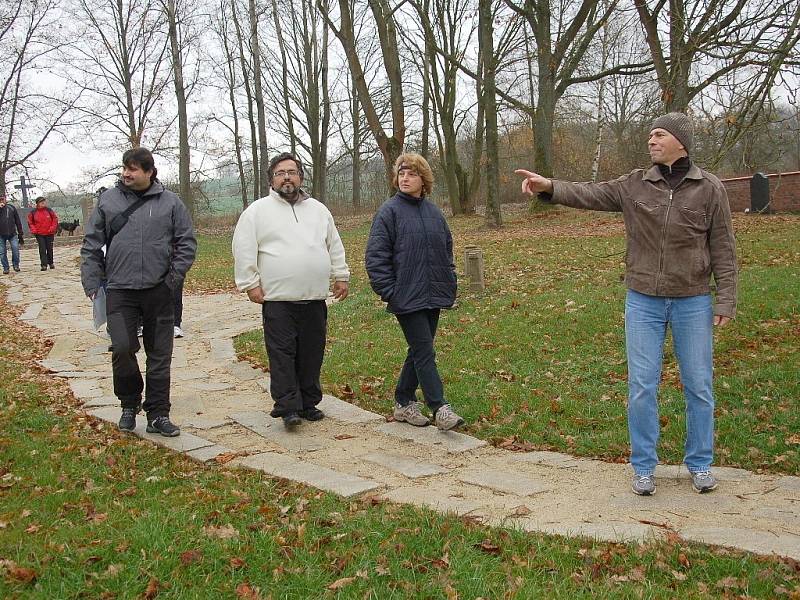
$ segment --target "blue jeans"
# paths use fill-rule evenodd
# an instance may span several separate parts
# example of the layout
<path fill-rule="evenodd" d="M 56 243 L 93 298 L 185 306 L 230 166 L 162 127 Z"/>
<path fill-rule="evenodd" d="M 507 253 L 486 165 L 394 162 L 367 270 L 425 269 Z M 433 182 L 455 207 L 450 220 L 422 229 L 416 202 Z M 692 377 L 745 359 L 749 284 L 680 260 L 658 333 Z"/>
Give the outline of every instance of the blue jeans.
<path fill-rule="evenodd" d="M 658 461 L 656 450 L 660 429 L 657 399 L 657 390 L 661 375 L 664 342 L 668 325 L 672 333 L 674 350 L 679 368 L 686 406 L 687 431 L 684 461 L 690 472 L 709 470 L 713 459 L 714 411 L 712 355 L 713 351 L 713 311 L 710 294 L 677 298 L 649 296 L 628 289 L 625 308 L 625 322 L 629 388 L 628 407 L 628 421 L 631 449 L 631 463 L 636 475 L 652 475 Z"/>
<path fill-rule="evenodd" d="M 10 242 L 12 254 L 12 263 L 14 268 L 18 269 L 20 264 L 19 247 L 18 237 L 15 235 L 10 236 L 0 236 L 2 239 L 3 248 L 0 257 L 0 261 L 2 264 L 3 271 L 9 271 L 9 265 L 7 255 L 7 242 Z"/>

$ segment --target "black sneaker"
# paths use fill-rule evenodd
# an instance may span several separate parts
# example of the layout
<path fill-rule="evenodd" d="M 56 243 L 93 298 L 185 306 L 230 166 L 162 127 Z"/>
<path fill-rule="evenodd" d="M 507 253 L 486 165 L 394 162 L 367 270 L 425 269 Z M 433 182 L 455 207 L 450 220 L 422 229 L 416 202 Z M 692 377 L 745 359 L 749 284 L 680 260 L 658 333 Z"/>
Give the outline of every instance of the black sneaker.
<path fill-rule="evenodd" d="M 46 271 L 47 270 L 47 266 L 42 266 L 40 270 L 42 271 Z"/>
<path fill-rule="evenodd" d="M 8 269 L 4 269 L 3 272 L 3 274 L 7 275 L 8 273 L 9 275 L 9 271 Z"/>
<path fill-rule="evenodd" d="M 148 422 L 146 429 L 147 433 L 159 433 L 163 436 L 168 437 L 175 437 L 180 435 L 180 429 L 170 421 L 169 416 L 160 416 Z"/>
<path fill-rule="evenodd" d="M 310 421 L 318 421 L 324 419 L 325 415 L 324 412 L 315 407 L 311 407 L 298 411 L 298 415 L 303 419 Z"/>
<path fill-rule="evenodd" d="M 15 272 L 20 272 L 20 267 L 18 266 L 14 266 L 13 268 Z"/>
<path fill-rule="evenodd" d="M 283 423 L 286 429 L 290 430 L 296 427 L 301 424 L 302 420 L 297 413 L 290 413 L 282 416 Z"/>
<path fill-rule="evenodd" d="M 122 414 L 118 423 L 118 429 L 122 431 L 133 432 L 136 426 L 136 416 L 139 411 L 139 408 L 122 408 Z"/>
<path fill-rule="evenodd" d="M 50 263 L 49 266 L 50 269 L 54 269 L 54 264 Z"/>

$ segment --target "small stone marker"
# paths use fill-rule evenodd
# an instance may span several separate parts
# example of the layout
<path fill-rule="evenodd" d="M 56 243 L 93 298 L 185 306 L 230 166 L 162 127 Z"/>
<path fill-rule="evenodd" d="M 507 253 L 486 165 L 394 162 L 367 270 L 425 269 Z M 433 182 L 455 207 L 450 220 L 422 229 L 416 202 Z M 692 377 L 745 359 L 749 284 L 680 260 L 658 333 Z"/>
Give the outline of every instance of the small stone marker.
<path fill-rule="evenodd" d="M 298 482 L 347 497 L 362 493 L 380 487 L 379 483 L 337 471 L 285 455 L 272 452 L 266 452 L 238 459 L 234 463 L 253 469 L 261 470 L 271 475 Z"/>
<path fill-rule="evenodd" d="M 484 276 L 484 265 L 482 251 L 478 246 L 473 245 L 469 245 L 465 247 L 464 253 L 465 275 L 470 279 L 470 291 L 475 292 L 483 291 L 485 289 Z"/>

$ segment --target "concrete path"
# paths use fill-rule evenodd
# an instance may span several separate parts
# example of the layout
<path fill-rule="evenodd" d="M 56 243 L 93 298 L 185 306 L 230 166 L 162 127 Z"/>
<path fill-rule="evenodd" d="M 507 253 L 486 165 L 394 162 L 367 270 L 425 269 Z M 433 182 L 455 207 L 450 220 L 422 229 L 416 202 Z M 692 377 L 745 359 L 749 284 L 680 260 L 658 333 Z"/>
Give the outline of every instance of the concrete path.
<path fill-rule="evenodd" d="M 408 503 L 480 518 L 486 523 L 564 535 L 583 535 L 605 540 L 644 540 L 673 530 L 686 539 L 738 548 L 762 554 L 778 554 L 800 560 L 800 477 L 760 475 L 733 468 L 716 468 L 720 489 L 704 496 L 692 492 L 685 467 L 665 466 L 658 468 L 658 495 L 644 499 L 629 492 L 630 467 L 550 452 L 514 453 L 495 448 L 471 436 L 396 423 L 327 395 L 321 406 L 329 418 L 317 423 L 304 423 L 294 434 L 285 432 L 279 420 L 269 418 L 268 375 L 236 360 L 231 339 L 237 334 L 260 326 L 260 311 L 241 295 L 217 294 L 184 297 L 184 338 L 175 341 L 172 384 L 173 420 L 183 428 L 180 438 L 146 435 L 142 416 L 135 434 L 201 461 L 209 461 L 223 454 L 238 453 L 232 463 L 347 496 L 369 492 L 399 503 Z M 40 272 L 31 252 L 23 253 L 23 271 L 3 277 L 9 303 L 19 305 L 22 319 L 39 328 L 56 343 L 42 365 L 58 377 L 68 378 L 74 395 L 83 401 L 86 411 L 113 424 L 119 419 L 119 406 L 113 395 L 108 340 L 91 331 L 91 306 L 80 288 L 77 247 L 56 248 L 56 271 Z"/>

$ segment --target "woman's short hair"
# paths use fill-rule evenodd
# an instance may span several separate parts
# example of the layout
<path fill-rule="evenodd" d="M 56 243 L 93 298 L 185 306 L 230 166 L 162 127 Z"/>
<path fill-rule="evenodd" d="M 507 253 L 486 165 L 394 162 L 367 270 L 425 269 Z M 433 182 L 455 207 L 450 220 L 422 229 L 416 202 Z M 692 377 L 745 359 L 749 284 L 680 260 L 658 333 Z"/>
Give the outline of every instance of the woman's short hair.
<path fill-rule="evenodd" d="M 416 153 L 403 153 L 397 159 L 394 167 L 392 183 L 395 188 L 398 188 L 398 176 L 401 168 L 407 168 L 415 172 L 421 177 L 423 185 L 423 195 L 427 195 L 431 193 L 434 181 L 432 169 L 424 157 Z"/>

